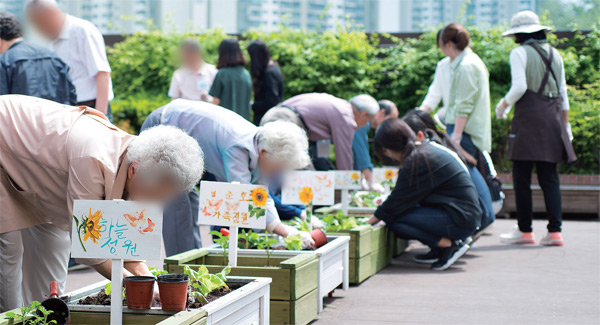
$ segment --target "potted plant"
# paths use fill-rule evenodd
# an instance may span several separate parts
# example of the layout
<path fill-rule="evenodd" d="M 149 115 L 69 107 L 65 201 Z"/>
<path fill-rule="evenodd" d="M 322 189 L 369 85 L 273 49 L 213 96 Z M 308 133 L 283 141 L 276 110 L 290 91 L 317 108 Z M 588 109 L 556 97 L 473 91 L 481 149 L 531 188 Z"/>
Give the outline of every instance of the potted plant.
<path fill-rule="evenodd" d="M 189 276 L 188 274 L 182 274 L 170 273 L 157 276 L 157 283 L 158 281 L 160 299 L 162 310 L 169 311 L 180 311 L 186 308 L 188 290 Z"/>

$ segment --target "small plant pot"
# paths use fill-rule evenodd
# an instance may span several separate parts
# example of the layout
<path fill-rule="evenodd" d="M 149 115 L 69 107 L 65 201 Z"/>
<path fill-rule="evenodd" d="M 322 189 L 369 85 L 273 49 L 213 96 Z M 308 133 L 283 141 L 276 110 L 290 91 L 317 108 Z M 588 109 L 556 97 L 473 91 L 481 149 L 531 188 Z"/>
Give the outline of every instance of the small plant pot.
<path fill-rule="evenodd" d="M 317 228 L 317 229 L 312 230 L 310 233 L 315 243 L 315 248 L 318 248 L 326 244 L 327 244 L 327 239 L 326 235 L 322 230 Z"/>
<path fill-rule="evenodd" d="M 126 291 L 127 306 L 131 309 L 143 310 L 150 309 L 152 305 L 154 293 L 154 288 L 155 278 L 151 276 L 131 276 L 129 277 L 125 277 L 124 280 Z M 117 291 L 117 288 L 113 289 Z"/>
<path fill-rule="evenodd" d="M 185 310 L 186 307 L 189 276 L 185 274 L 171 273 L 172 274 L 159 275 L 157 278 L 162 309 L 166 311 L 180 311 Z"/>

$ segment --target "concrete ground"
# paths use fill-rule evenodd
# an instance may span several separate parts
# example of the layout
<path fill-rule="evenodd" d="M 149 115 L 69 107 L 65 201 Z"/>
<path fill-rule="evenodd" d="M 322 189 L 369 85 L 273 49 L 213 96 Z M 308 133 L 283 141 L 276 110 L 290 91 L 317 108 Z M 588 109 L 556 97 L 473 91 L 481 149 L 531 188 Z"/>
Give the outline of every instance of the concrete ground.
<path fill-rule="evenodd" d="M 313 324 L 547 324 L 600 324 L 600 223 L 595 221 L 565 221 L 563 230 L 566 242 L 565 247 L 543 247 L 538 245 L 518 246 L 501 244 L 498 239 L 499 234 L 510 230 L 516 221 L 503 219 L 496 222 L 490 236 L 483 236 L 470 251 L 449 270 L 442 272 L 433 272 L 426 266 L 413 263 L 412 257 L 427 250 L 421 245 L 413 244 L 405 254 L 393 260 L 392 264 L 360 285 L 351 287 L 347 292 L 336 290 L 333 298 L 326 299 L 326 308 Z M 67 287 L 69 291 L 103 279 L 90 269 L 70 272 Z M 535 220 L 534 227 L 538 240 L 545 232 L 545 221 Z M 160 261 L 150 261 L 155 266 L 161 266 Z"/>

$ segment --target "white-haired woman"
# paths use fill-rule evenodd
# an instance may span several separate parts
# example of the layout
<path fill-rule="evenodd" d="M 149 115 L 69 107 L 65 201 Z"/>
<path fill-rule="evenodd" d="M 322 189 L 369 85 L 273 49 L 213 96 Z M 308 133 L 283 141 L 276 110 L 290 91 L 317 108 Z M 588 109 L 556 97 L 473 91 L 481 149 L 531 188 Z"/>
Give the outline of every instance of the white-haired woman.
<path fill-rule="evenodd" d="M 206 156 L 205 167 L 208 179 L 225 182 L 237 181 L 243 184 L 266 184 L 270 178 L 285 171 L 302 168 L 310 164 L 308 153 L 308 142 L 305 132 L 298 126 L 288 122 L 273 122 L 258 128 L 239 115 L 225 108 L 208 103 L 178 99 L 152 112 L 142 126 L 142 130 L 162 124 L 178 127 L 197 140 Z M 165 218 L 175 218 L 179 221 L 163 226 L 163 236 L 168 256 L 201 246 L 198 224 L 198 194 L 194 189 L 190 193 L 182 196 L 164 209 Z M 272 200 L 267 200 L 267 231 L 275 233 L 284 237 L 297 233 L 296 230 L 281 223 Z M 300 232 L 306 247 L 313 245 L 312 239 L 308 233 Z"/>
<path fill-rule="evenodd" d="M 33 97 L 14 95 L 0 96 L 0 199 L 3 205 L 0 214 L 0 312 L 28 304 L 34 300 L 40 300 L 50 281 L 59 281 L 60 292 L 64 291 L 68 264 L 73 201 L 77 199 L 100 200 L 118 199 L 164 201 L 193 187 L 201 177 L 203 170 L 203 154 L 197 142 L 180 130 L 170 127 L 162 127 L 149 130 L 136 137 L 120 130 L 107 121 L 103 114 L 93 109 L 67 106 Z M 151 275 L 143 261 L 125 261 L 125 275 Z M 110 260 L 86 260 L 81 261 L 92 266 L 104 276 L 110 277 Z"/>

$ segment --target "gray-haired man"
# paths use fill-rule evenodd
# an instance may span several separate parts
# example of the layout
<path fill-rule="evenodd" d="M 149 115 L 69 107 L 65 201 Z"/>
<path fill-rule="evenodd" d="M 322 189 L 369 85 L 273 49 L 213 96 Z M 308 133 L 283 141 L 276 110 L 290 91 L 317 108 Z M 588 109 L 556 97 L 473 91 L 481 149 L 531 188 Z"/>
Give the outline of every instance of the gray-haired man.
<path fill-rule="evenodd" d="M 285 101 L 280 105 L 269 110 L 261 121 L 261 125 L 274 120 L 286 120 L 297 124 L 306 130 L 310 141 L 309 151 L 315 170 L 329 170 L 334 169 L 333 164 L 327 159 L 330 155 L 330 147 L 333 142 L 336 159 L 336 168 L 340 170 L 353 170 L 353 157 L 352 144 L 354 136 L 356 130 L 368 124 L 379 111 L 379 106 L 376 100 L 368 95 L 358 95 L 348 101 L 325 93 L 308 93 L 295 96 Z"/>

